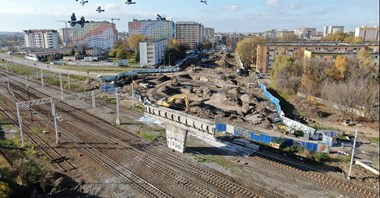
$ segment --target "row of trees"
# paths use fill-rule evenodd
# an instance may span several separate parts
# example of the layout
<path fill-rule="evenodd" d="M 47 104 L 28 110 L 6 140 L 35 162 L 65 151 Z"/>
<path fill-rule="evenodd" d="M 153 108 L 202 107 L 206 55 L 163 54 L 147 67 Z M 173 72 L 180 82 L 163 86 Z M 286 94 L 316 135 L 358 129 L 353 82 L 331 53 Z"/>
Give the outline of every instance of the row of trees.
<path fill-rule="evenodd" d="M 236 51 L 239 55 L 243 64 L 249 67 L 249 65 L 256 65 L 257 57 L 257 47 L 258 45 L 262 45 L 268 43 L 268 38 L 264 37 L 251 36 L 246 38 L 245 38 L 238 42 L 237 44 Z M 286 33 L 276 39 L 275 41 L 282 42 L 294 42 L 299 41 L 299 38 L 294 34 L 290 33 Z M 267 68 L 256 68 L 259 70 L 264 70 Z"/>
<path fill-rule="evenodd" d="M 377 110 L 373 109 L 374 105 L 378 104 L 379 98 L 379 70 L 378 65 L 374 64 L 374 60 L 370 53 L 363 49 L 354 57 L 350 58 L 340 55 L 333 61 L 327 61 L 316 58 L 310 59 L 295 60 L 291 57 L 283 56 L 277 57 L 271 74 L 274 87 L 283 92 L 294 94 L 300 91 L 306 94 L 321 97 L 335 103 L 351 108 L 361 109 L 371 116 L 376 115 Z"/>
<path fill-rule="evenodd" d="M 362 44 L 364 43 L 364 39 L 361 37 L 351 36 L 348 34 L 341 31 L 338 31 L 338 32 L 331 34 L 325 37 L 324 40 L 328 41 L 341 42 L 345 42 L 351 44 Z"/>
<path fill-rule="evenodd" d="M 128 59 L 134 56 L 137 62 L 139 58 L 139 43 L 148 39 L 145 36 L 140 34 L 137 34 L 130 37 L 126 40 L 118 40 L 114 47 L 109 53 L 109 57 L 114 57 L 118 59 L 124 59 L 128 58 Z M 169 62 L 173 63 L 177 60 L 185 57 L 186 56 L 186 52 L 189 48 L 187 45 L 181 44 L 178 40 L 173 38 L 168 43 L 165 52 L 165 60 L 162 61 L 169 64 Z M 169 57 L 170 54 L 170 59 Z"/>

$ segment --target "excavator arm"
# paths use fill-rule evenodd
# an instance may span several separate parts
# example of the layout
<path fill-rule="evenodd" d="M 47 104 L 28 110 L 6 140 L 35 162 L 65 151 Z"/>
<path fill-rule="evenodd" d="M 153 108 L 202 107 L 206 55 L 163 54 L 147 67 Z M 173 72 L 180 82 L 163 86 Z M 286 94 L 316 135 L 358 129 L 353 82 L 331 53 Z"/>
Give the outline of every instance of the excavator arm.
<path fill-rule="evenodd" d="M 167 99 L 168 98 L 163 98 L 158 101 L 157 104 L 161 106 L 168 107 L 170 107 L 173 102 L 177 99 L 183 99 L 185 101 L 186 109 L 186 113 L 190 112 L 189 111 L 189 100 L 187 95 L 185 94 L 177 94 L 172 96 Z"/>

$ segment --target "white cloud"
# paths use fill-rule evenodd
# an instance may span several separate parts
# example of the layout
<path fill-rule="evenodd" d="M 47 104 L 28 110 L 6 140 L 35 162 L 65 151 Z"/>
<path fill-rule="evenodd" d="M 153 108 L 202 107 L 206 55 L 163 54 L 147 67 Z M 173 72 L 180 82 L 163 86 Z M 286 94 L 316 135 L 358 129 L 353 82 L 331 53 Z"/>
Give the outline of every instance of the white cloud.
<path fill-rule="evenodd" d="M 270 6 L 277 7 L 279 6 L 280 2 L 279 0 L 265 0 L 265 4 Z"/>
<path fill-rule="evenodd" d="M 240 8 L 238 6 L 234 5 L 229 5 L 225 6 L 225 8 L 226 10 L 231 12 L 238 11 Z"/>
<path fill-rule="evenodd" d="M 110 10 L 119 10 L 122 8 L 118 5 L 114 4 L 107 4 L 105 7 L 105 9 Z"/>
<path fill-rule="evenodd" d="M 289 5 L 289 9 L 298 9 L 302 7 L 303 6 L 299 3 L 292 3 Z"/>

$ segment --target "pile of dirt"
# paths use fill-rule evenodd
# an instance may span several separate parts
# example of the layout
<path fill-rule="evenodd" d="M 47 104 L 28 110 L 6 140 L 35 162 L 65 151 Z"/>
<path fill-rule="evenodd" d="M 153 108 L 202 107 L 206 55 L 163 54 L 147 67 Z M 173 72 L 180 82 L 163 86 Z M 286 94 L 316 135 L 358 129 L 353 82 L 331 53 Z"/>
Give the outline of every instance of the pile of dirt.
<path fill-rule="evenodd" d="M 178 89 L 173 88 L 168 86 L 164 86 L 166 87 L 161 91 L 164 93 L 168 95 L 169 96 L 171 96 L 177 94 L 181 94 L 181 91 Z"/>
<path fill-rule="evenodd" d="M 162 76 L 157 79 L 157 80 L 161 82 L 163 82 L 171 80 L 171 78 L 165 75 Z"/>
<path fill-rule="evenodd" d="M 73 189 L 78 187 L 78 183 L 71 178 L 65 175 L 58 172 L 49 171 L 40 182 L 40 186 L 44 193 L 53 193 L 53 194 L 62 192 L 64 191 Z"/>

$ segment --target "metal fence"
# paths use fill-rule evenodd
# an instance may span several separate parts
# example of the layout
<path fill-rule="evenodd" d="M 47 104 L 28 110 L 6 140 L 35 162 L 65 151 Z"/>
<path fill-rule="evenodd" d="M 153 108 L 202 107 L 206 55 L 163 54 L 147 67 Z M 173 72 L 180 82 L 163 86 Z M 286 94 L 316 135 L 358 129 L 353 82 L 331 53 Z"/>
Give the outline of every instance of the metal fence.
<path fill-rule="evenodd" d="M 329 153 L 330 147 L 332 145 L 329 145 L 325 143 L 318 143 L 298 140 L 287 138 L 277 136 L 273 136 L 254 131 L 230 125 L 223 123 L 216 123 L 215 126 L 215 131 L 218 132 L 222 132 L 231 134 L 237 137 L 241 137 L 248 140 L 254 141 L 259 143 L 271 145 L 272 144 L 279 144 L 282 146 L 286 147 L 293 146 L 293 145 L 302 147 L 307 150 L 314 152 L 320 152 Z"/>

